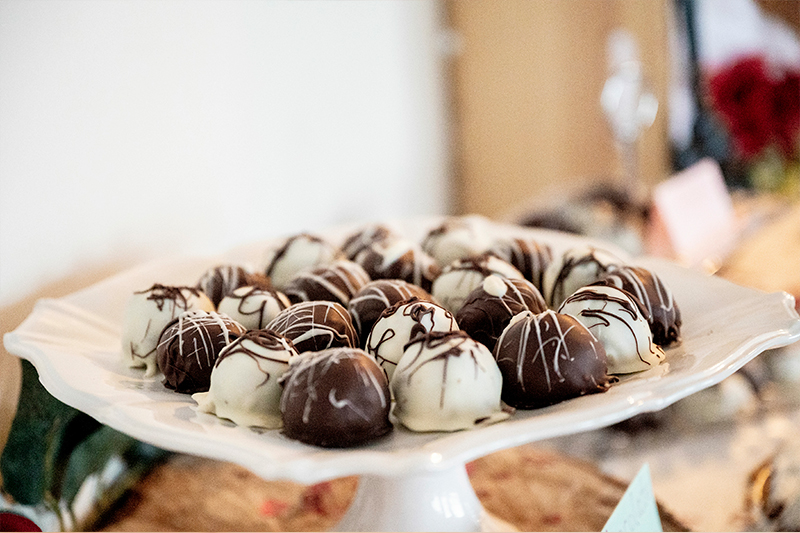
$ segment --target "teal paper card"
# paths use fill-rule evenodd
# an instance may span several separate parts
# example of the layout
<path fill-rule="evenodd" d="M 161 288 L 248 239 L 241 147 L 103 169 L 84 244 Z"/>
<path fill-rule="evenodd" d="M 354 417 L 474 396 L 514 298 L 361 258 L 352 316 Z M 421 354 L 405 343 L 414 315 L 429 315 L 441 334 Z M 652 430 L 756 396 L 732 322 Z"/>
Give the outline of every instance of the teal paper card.
<path fill-rule="evenodd" d="M 606 532 L 659 532 L 663 531 L 658 509 L 653 490 L 649 466 L 648 464 L 644 464 L 625 492 L 623 496 L 602 530 Z"/>

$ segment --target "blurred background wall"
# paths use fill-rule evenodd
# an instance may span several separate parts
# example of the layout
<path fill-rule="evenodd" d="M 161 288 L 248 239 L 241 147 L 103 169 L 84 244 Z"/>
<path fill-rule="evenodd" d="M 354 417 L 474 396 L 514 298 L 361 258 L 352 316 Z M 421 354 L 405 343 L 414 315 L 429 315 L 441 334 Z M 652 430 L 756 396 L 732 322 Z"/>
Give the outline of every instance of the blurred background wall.
<path fill-rule="evenodd" d="M 441 5 L 433 0 L 368 2 L 195 0 L 3 0 L 0 4 L 0 307 L 46 285 L 113 262 L 113 268 L 166 253 L 217 253 L 239 243 L 365 218 L 410 216 L 448 211 L 452 205 L 446 178 L 448 165 L 445 90 L 439 43 Z"/>
<path fill-rule="evenodd" d="M 715 62 L 731 49 L 764 39 L 760 15 L 776 17 L 800 33 L 800 2 L 793 0 L 435 0 L 322 1 L 170 0 L 5 0 L 0 3 L 0 307 L 45 287 L 66 287 L 65 279 L 104 265 L 110 270 L 165 253 L 214 253 L 243 242 L 355 220 L 470 212 L 506 219 L 592 183 L 619 184 L 625 169 L 599 98 L 610 73 L 609 38 L 622 29 L 634 42 L 646 85 L 659 102 L 658 113 L 635 145 L 640 182 L 648 189 L 675 171 L 671 150 L 692 138 L 691 100 L 676 84 L 689 77 L 679 9 L 688 3 L 708 20 L 700 33 L 701 54 Z"/>

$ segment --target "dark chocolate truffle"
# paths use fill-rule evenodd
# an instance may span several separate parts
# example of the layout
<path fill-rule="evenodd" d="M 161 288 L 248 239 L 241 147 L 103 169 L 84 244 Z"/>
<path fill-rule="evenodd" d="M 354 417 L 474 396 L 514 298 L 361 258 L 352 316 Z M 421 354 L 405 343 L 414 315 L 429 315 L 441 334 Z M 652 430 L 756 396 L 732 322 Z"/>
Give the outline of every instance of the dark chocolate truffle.
<path fill-rule="evenodd" d="M 426 253 L 417 245 L 413 242 L 402 238 L 393 238 L 380 241 L 364 248 L 353 258 L 360 264 L 372 279 L 401 279 L 419 286 L 429 293 L 433 282 L 441 273 L 441 269 L 435 259 Z"/>
<path fill-rule="evenodd" d="M 397 303 L 415 297 L 427 301 L 433 301 L 433 297 L 420 287 L 402 280 L 381 279 L 372 281 L 363 286 L 350 300 L 348 308 L 360 340 L 360 347 L 364 348 L 372 327 L 383 311 Z"/>
<path fill-rule="evenodd" d="M 349 313 L 342 305 L 335 302 L 321 301 L 311 301 L 295 304 L 281 312 L 268 324 L 266 329 L 272 330 L 291 340 L 298 352 L 315 351 L 337 347 L 358 347 L 358 338 Z"/>
<path fill-rule="evenodd" d="M 521 272 L 526 279 L 534 284 L 540 292 L 543 288 L 543 281 L 544 273 L 552 260 L 552 250 L 548 245 L 531 239 L 515 238 L 503 238 L 496 241 L 488 252 L 511 264 Z"/>
<path fill-rule="evenodd" d="M 209 269 L 202 275 L 196 286 L 207 295 L 216 308 L 224 297 L 232 293 L 236 289 L 248 285 L 252 285 L 264 288 L 270 286 L 266 276 L 251 274 L 242 267 L 234 265 L 219 265 Z"/>
<path fill-rule="evenodd" d="M 380 224 L 372 224 L 361 229 L 347 237 L 341 247 L 342 251 L 346 258 L 353 260 L 362 250 L 374 244 L 389 239 L 396 238 L 400 236 L 387 226 Z"/>
<path fill-rule="evenodd" d="M 647 320 L 653 335 L 653 341 L 657 344 L 664 347 L 680 343 L 680 328 L 682 324 L 680 312 L 672 293 L 657 275 L 651 271 L 641 267 L 627 266 L 614 266 L 597 284 L 614 286 L 626 291 L 639 300 L 643 307 L 649 314 Z"/>
<path fill-rule="evenodd" d="M 524 311 L 530 311 L 537 314 L 547 310 L 546 304 L 538 289 L 528 280 L 504 278 L 497 275 L 490 275 L 484 279 L 483 283 L 469 294 L 465 302 L 456 315 L 456 320 L 460 328 L 465 331 L 475 340 L 483 344 L 492 352 L 498 338 L 513 316 Z"/>
<path fill-rule="evenodd" d="M 320 300 L 336 302 L 343 306 L 347 306 L 352 296 L 366 284 L 370 281 L 370 277 L 358 263 L 344 259 L 340 259 L 324 266 L 304 270 L 296 274 L 288 283 L 283 291 L 292 303 Z"/>
<path fill-rule="evenodd" d="M 189 311 L 183 313 L 167 325 L 161 334 L 157 348 L 157 364 L 164 376 L 164 385 L 168 388 L 184 393 L 204 392 L 209 390 L 211 373 L 221 350 L 245 332 L 245 328 L 225 315 L 213 312 L 197 311 Z"/>
<path fill-rule="evenodd" d="M 345 447 L 358 445 L 385 435 L 391 431 L 392 425 L 389 420 L 391 401 L 388 382 L 383 372 L 369 355 L 357 348 L 336 348 L 301 355 L 291 360 L 289 369 L 281 378 L 284 387 L 280 404 L 285 436 L 305 443 L 325 447 Z"/>
<path fill-rule="evenodd" d="M 547 406 L 575 397 L 607 390 L 610 380 L 607 371 L 606 353 L 602 345 L 576 318 L 549 310 L 537 315 L 526 311 L 516 315 L 505 329 L 498 340 L 493 353 L 503 377 L 503 388 L 502 399 L 514 408 L 529 409 Z"/>

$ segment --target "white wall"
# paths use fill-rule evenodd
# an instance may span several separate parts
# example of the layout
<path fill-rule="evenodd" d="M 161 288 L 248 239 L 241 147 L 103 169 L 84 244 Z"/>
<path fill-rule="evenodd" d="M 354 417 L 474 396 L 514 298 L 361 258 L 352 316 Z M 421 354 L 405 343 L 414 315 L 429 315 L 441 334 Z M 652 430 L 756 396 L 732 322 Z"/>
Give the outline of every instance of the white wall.
<path fill-rule="evenodd" d="M 0 306 L 15 300 L 39 287 L 98 262 L 176 252 L 215 252 L 251 240 L 354 220 L 447 212 L 448 202 L 445 102 L 439 43 L 439 6 L 435 0 L 356 1 L 108 0 L 3 0 L 0 4 Z"/>

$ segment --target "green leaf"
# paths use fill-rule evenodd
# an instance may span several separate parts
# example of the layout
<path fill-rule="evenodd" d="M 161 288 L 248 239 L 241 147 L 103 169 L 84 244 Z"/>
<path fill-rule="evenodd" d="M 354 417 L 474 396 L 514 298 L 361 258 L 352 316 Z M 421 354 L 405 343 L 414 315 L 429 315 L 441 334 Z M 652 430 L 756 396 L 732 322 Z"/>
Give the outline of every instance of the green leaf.
<path fill-rule="evenodd" d="M 18 409 L 11 428 L 7 443 L 0 458 L 0 471 L 2 471 L 3 490 L 20 503 L 24 505 L 34 505 L 50 499 L 58 459 L 65 430 L 76 417 L 86 416 L 52 397 L 39 382 L 38 375 L 34 367 L 26 361 L 22 361 L 22 381 Z M 70 438 L 81 438 L 75 435 Z"/>

